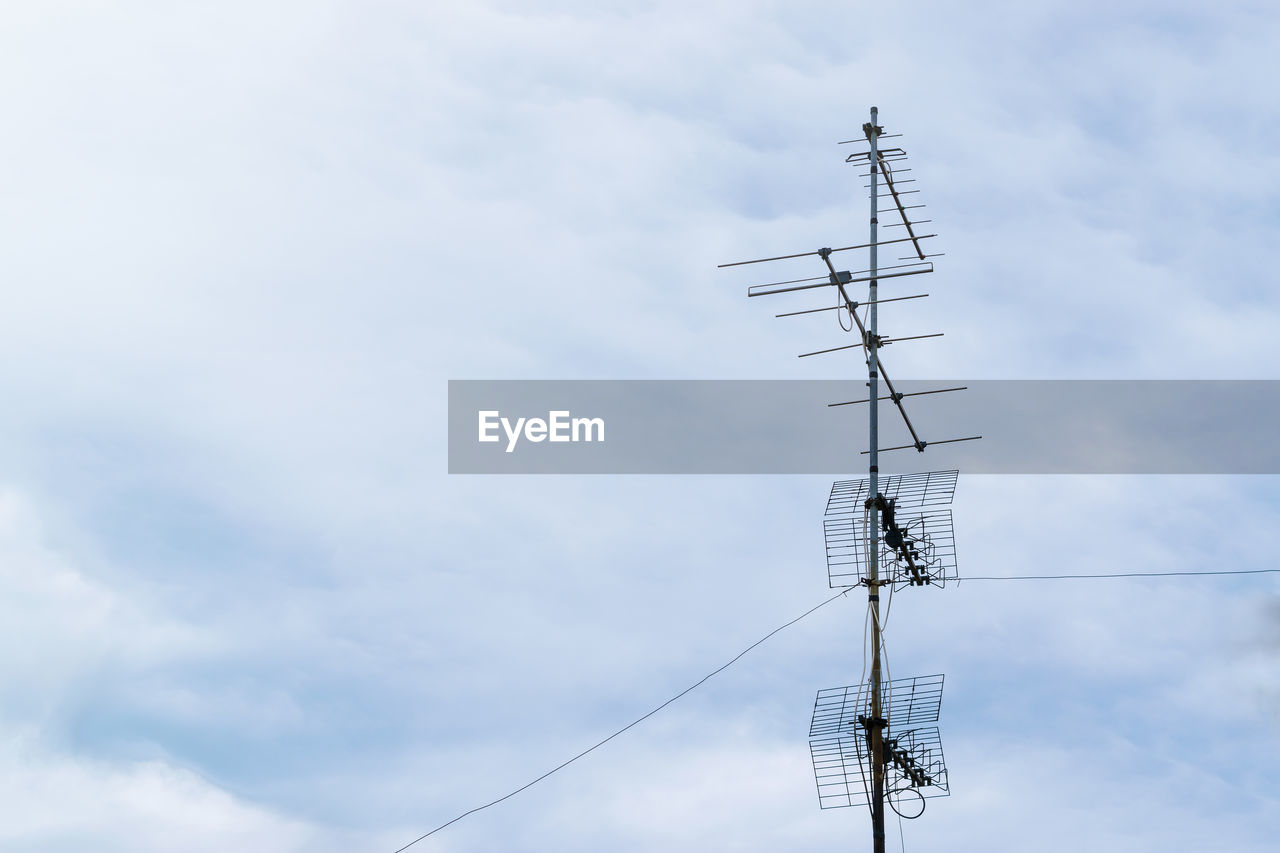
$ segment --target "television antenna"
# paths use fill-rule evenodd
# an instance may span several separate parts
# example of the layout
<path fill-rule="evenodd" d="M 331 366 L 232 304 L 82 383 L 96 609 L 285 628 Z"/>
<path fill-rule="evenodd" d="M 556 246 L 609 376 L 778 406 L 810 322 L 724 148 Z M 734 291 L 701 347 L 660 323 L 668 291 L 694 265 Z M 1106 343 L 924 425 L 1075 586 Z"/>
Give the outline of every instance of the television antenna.
<path fill-rule="evenodd" d="M 938 728 L 923 726 L 939 719 L 943 675 L 886 680 L 880 605 L 881 588 L 940 586 L 958 577 L 950 506 L 958 471 L 880 476 L 879 453 L 910 449 L 923 453 L 929 445 L 977 440 L 981 435 L 925 441 L 903 402 L 910 397 L 966 390 L 961 386 L 906 393 L 898 391 L 885 369 L 880 349 L 893 343 L 939 337 L 941 333 L 885 337 L 878 330 L 879 305 L 927 297 L 926 293 L 880 298 L 878 282 L 933 273 L 936 252 L 928 252 L 924 242 L 937 236 L 922 229 L 930 220 L 913 218 L 925 207 L 909 197 L 918 193 L 902 147 L 880 147 L 881 140 L 901 137 L 884 133 L 874 106 L 861 138 L 839 143 L 867 145 L 846 157 L 846 162 L 866 169 L 870 199 L 869 238 L 866 243 L 722 264 L 720 268 L 820 258 L 826 274 L 791 278 L 748 287 L 749 298 L 835 289 L 835 304 L 778 313 L 779 319 L 834 311 L 844 332 L 858 331 L 858 342 L 798 354 L 802 358 L 860 349 L 868 366 L 867 398 L 829 403 L 829 407 L 869 403 L 868 478 L 834 483 L 824 518 L 829 583 L 833 588 L 867 586 L 870 629 L 870 679 L 855 686 L 819 690 L 810 729 L 810 747 L 821 808 L 868 805 L 872 821 L 874 853 L 885 853 L 884 804 L 904 818 L 920 817 L 926 798 L 950 794 Z M 907 443 L 880 448 L 879 403 L 892 402 L 911 440 Z M 837 270 L 833 254 L 866 250 L 865 270 Z M 880 265 L 879 248 L 891 246 L 905 251 L 896 264 Z M 886 240 L 878 234 L 882 213 L 891 220 L 884 227 L 904 229 Z M 848 291 L 854 284 L 867 284 L 867 299 L 854 301 Z"/>

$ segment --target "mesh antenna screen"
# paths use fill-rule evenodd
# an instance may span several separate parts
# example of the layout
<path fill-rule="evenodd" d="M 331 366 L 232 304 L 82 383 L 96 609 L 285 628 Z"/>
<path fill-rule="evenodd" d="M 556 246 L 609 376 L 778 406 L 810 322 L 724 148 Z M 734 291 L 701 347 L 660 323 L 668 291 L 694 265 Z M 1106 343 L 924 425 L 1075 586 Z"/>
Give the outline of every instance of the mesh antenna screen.
<path fill-rule="evenodd" d="M 896 589 L 906 586 L 942 586 L 958 577 L 952 512 L 945 508 L 952 500 L 958 474 L 955 470 L 885 477 L 880 494 L 893 503 L 893 527 L 881 530 L 878 575 L 891 581 Z M 835 588 L 859 586 L 869 575 L 868 555 L 871 518 L 866 507 L 871 498 L 868 480 L 839 481 L 832 486 L 824 521 L 824 535 L 830 587 Z"/>
<path fill-rule="evenodd" d="M 948 506 L 952 502 L 958 477 L 956 470 L 885 476 L 879 479 L 880 494 L 895 501 L 898 510 Z M 836 481 L 832 486 L 826 510 L 826 517 L 843 517 L 852 513 L 861 514 L 866 500 L 871 497 L 869 479 Z"/>
<path fill-rule="evenodd" d="M 865 735 L 858 734 L 813 740 L 810 745 L 820 805 L 824 809 L 868 804 L 870 800 L 871 770 L 869 741 Z M 885 738 L 885 788 L 891 792 L 910 788 L 926 798 L 949 795 L 949 783 L 938 728 L 930 727 L 907 730 Z"/>
<path fill-rule="evenodd" d="M 890 732 L 907 729 L 938 720 L 944 679 L 942 673 L 894 680 L 881 684 L 881 716 L 888 721 L 886 730 Z M 867 682 L 860 685 L 820 690 L 817 695 L 810 731 L 810 738 L 859 733 L 863 731 L 859 718 L 871 716 L 870 686 Z"/>

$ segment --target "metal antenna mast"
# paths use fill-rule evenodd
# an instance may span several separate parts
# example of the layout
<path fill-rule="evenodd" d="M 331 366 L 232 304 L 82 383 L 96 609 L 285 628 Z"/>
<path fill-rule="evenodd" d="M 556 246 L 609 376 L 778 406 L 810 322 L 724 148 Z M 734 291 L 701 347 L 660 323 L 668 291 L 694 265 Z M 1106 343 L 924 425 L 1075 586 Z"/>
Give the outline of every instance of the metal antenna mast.
<path fill-rule="evenodd" d="M 873 508 L 875 516 L 872 521 L 869 548 L 868 606 L 870 610 L 872 635 L 872 654 L 870 688 L 872 705 L 870 722 L 867 726 L 868 745 L 872 761 L 872 799 L 873 853 L 885 853 L 884 802 L 884 758 L 880 722 L 883 718 L 881 704 L 881 634 L 878 567 L 879 557 L 879 510 Z M 878 173 L 877 165 L 878 138 L 883 129 L 877 126 L 878 109 L 873 105 L 870 110 L 870 122 L 863 125 L 863 129 L 869 144 L 870 177 L 869 262 L 870 275 L 869 290 L 868 366 L 869 378 L 869 477 L 871 494 L 879 495 L 878 400 L 879 392 L 877 332 L 878 328 L 877 280 L 878 268 Z"/>
<path fill-rule="evenodd" d="M 827 276 L 790 279 L 747 288 L 749 297 L 834 288 L 838 296 L 834 308 L 816 308 L 780 313 L 781 318 L 835 310 L 842 324 L 845 311 L 860 334 L 859 343 L 800 354 L 804 357 L 862 348 L 868 369 L 869 399 L 830 403 L 829 407 L 869 402 L 868 479 L 834 483 L 824 521 L 830 586 L 867 586 L 870 627 L 870 679 L 866 684 L 818 691 L 809 741 L 822 808 L 867 804 L 871 813 L 874 853 L 885 853 L 885 802 L 902 817 L 917 818 L 923 811 L 925 798 L 950 793 L 937 729 L 918 726 L 939 719 L 943 675 L 885 680 L 880 591 L 910 586 L 940 586 L 957 577 L 951 511 L 938 508 L 951 502 L 958 472 L 950 471 L 880 477 L 879 452 L 912 448 L 922 453 L 927 446 L 903 406 L 904 397 L 964 390 L 960 386 L 900 394 L 885 372 L 879 349 L 893 342 L 940 336 L 936 334 L 882 339 L 877 328 L 879 304 L 923 297 L 927 294 L 880 299 L 878 281 L 933 272 L 933 265 L 920 242 L 936 235 L 916 233 L 916 227 L 929 220 L 913 220 L 908 212 L 924 205 L 904 205 L 902 196 L 916 192 L 898 187 L 913 180 L 894 177 L 910 170 L 893 167 L 907 158 L 903 148 L 880 148 L 884 134 L 874 105 L 862 129 L 869 150 L 848 156 L 845 162 L 868 166 L 870 196 L 869 243 L 720 265 L 725 267 L 819 256 L 827 268 Z M 909 444 L 880 448 L 878 402 L 883 399 L 893 402 L 911 439 Z M 868 249 L 868 268 L 857 273 L 837 270 L 831 259 L 833 252 Z M 911 254 L 898 259 L 907 263 L 880 268 L 878 247 L 910 243 Z M 885 212 L 899 220 L 885 227 L 904 227 L 907 237 L 879 239 L 879 216 Z M 869 295 L 863 304 L 851 299 L 845 286 L 866 281 Z M 932 443 L 975 440 L 978 435 Z M 892 205 L 880 209 L 881 198 L 891 198 Z M 889 394 L 880 395 L 881 378 Z M 866 307 L 865 324 L 857 309 Z"/>

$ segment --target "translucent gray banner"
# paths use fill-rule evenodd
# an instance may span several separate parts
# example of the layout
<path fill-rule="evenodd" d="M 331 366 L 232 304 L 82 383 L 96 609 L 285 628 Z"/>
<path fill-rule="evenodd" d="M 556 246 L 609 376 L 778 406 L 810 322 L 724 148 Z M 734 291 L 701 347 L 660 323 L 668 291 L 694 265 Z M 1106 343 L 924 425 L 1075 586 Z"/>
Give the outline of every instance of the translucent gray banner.
<path fill-rule="evenodd" d="M 831 403 L 866 399 L 866 381 L 672 380 L 455 380 L 449 382 L 449 473 L 463 474 L 856 474 L 867 469 L 867 403 L 830 407 Z M 903 394 L 966 386 L 964 391 L 905 397 L 902 402 L 926 448 L 881 453 L 881 470 L 895 473 L 957 467 L 966 473 L 1053 474 L 1279 474 L 1280 381 L 941 380 L 896 382 Z M 880 402 L 881 448 L 913 443 L 898 411 L 890 400 Z M 982 440 L 935 444 L 981 434 Z"/>

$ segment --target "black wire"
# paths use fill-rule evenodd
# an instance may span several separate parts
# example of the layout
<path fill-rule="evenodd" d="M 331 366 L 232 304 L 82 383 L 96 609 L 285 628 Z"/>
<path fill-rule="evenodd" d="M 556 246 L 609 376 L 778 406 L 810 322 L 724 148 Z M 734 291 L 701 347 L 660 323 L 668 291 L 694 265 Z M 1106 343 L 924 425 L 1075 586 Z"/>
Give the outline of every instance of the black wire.
<path fill-rule="evenodd" d="M 980 576 L 959 578 L 960 582 L 975 580 L 1030 580 L 1053 579 L 1082 579 L 1105 578 L 1138 577 L 1210 576 L 1215 575 L 1232 575 L 1274 573 L 1280 573 L 1280 567 L 1270 569 L 1240 570 L 1173 572 L 1144 572 L 1122 573 L 1046 575 L 1024 576 Z"/>
<path fill-rule="evenodd" d="M 855 322 L 852 310 L 848 307 L 848 303 L 843 288 L 837 287 L 836 295 L 836 302 L 837 320 L 841 329 L 846 332 L 851 332 L 855 326 Z M 848 311 L 850 315 L 850 326 L 845 328 L 844 324 L 842 311 Z"/>
<path fill-rule="evenodd" d="M 689 687 L 667 700 L 650 711 L 592 746 L 524 785 L 493 801 L 466 811 L 393 852 L 402 853 L 410 847 L 466 817 L 500 803 L 522 792 L 576 761 L 662 710 L 695 689 L 739 660 L 752 650 L 783 630 L 793 625 L 835 600 L 848 594 L 852 589 L 846 589 L 834 595 L 797 617 L 773 630 L 746 648 L 726 663 L 711 672 Z"/>

